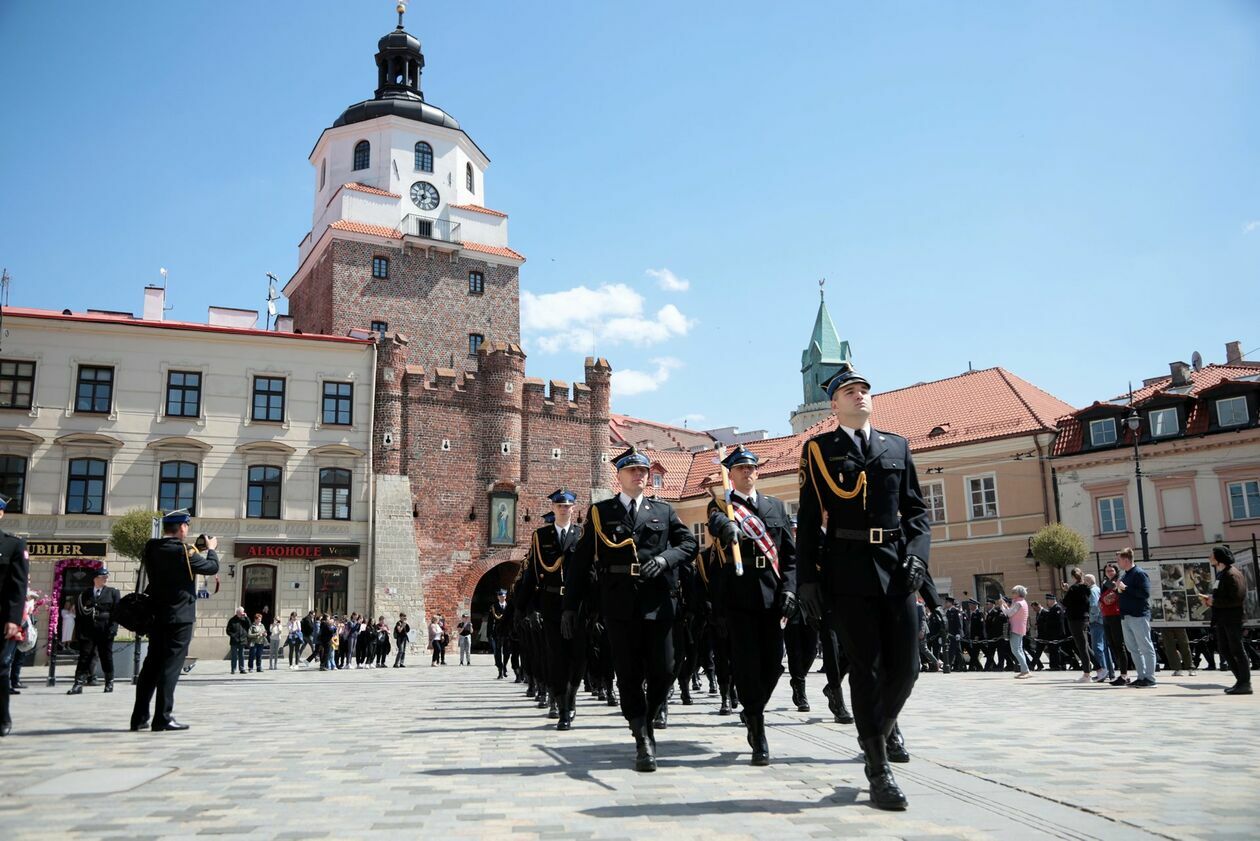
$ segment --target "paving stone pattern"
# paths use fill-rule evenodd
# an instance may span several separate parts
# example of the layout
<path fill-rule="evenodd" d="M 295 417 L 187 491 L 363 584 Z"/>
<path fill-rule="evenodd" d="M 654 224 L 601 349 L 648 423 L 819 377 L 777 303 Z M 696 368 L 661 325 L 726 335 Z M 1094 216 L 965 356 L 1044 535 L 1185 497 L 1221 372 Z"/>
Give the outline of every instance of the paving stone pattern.
<path fill-rule="evenodd" d="M 822 675 L 810 675 L 813 713 L 791 711 L 785 680 L 768 716 L 773 766 L 753 769 L 738 719 L 716 716 L 716 699 L 703 693 L 691 707 L 675 705 L 669 729 L 659 734 L 660 771 L 644 775 L 631 771 L 632 743 L 618 712 L 583 696 L 574 731 L 558 734 L 514 682 L 494 680 L 488 655 L 475 655 L 476 666 L 431 668 L 418 648 L 408 669 L 227 675 L 226 663 L 202 661 L 178 688 L 177 715 L 194 728 L 185 733 L 127 733 L 131 687 L 70 697 L 26 672 L 30 688 L 14 699 L 17 731 L 0 743 L 0 838 L 88 838 L 139 841 L 229 835 L 254 839 L 531 838 L 878 838 L 1253 839 L 1260 822 L 1260 751 L 1255 698 L 1227 698 L 1215 673 L 1164 681 L 1152 691 L 1075 685 L 1073 673 L 1042 674 L 1019 684 L 1003 675 L 924 675 L 902 720 L 914 760 L 896 771 L 912 805 L 904 814 L 870 809 L 852 727 L 823 722 Z M 116 787 L 88 771 L 119 778 Z"/>

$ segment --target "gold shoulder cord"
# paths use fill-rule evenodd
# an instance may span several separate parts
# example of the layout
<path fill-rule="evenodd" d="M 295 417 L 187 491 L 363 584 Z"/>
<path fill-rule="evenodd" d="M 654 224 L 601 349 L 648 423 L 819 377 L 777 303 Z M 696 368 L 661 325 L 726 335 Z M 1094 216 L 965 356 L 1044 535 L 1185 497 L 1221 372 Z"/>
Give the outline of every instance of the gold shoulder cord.
<path fill-rule="evenodd" d="M 613 542 L 606 537 L 602 530 L 598 508 L 592 505 L 591 514 L 592 523 L 599 541 L 606 545 L 611 549 L 619 549 L 628 546 L 634 546 L 633 535 L 620 542 Z"/>
<path fill-rule="evenodd" d="M 190 566 L 189 549 L 187 544 L 181 544 L 184 550 L 186 565 L 191 581 L 195 581 L 195 579 Z"/>
<path fill-rule="evenodd" d="M 535 554 L 536 562 L 541 569 L 547 573 L 553 573 L 561 568 L 563 561 L 563 551 L 558 556 L 554 564 L 548 566 L 543 559 L 538 537 L 538 531 L 536 530 L 533 536 L 533 547 Z"/>
<path fill-rule="evenodd" d="M 860 472 L 851 491 L 846 491 L 840 487 L 827 471 L 820 450 L 816 441 L 810 441 L 808 447 L 809 456 L 812 464 L 817 466 L 817 472 L 823 476 L 832 492 L 838 497 L 845 500 L 853 500 L 860 492 L 862 495 L 862 503 L 864 510 L 867 505 L 867 478 L 865 470 Z M 823 508 L 821 496 L 819 496 L 820 509 Z M 814 490 L 818 493 L 817 483 Z"/>
<path fill-rule="evenodd" d="M 709 583 L 708 575 L 705 569 L 705 562 L 702 554 L 697 554 L 695 561 L 696 568 L 707 590 Z"/>

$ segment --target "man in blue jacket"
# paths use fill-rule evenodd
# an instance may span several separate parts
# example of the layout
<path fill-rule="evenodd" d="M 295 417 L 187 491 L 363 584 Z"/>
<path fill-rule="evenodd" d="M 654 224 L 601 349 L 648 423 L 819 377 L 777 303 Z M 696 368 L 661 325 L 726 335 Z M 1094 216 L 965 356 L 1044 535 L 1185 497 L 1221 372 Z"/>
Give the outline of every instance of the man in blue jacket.
<path fill-rule="evenodd" d="M 1146 572 L 1134 564 L 1132 548 L 1124 548 L 1116 554 L 1122 574 L 1118 587 L 1119 591 L 1119 605 L 1126 648 L 1133 657 L 1138 678 L 1130 686 L 1140 688 L 1155 686 L 1156 655 L 1151 637 L 1150 580 Z"/>

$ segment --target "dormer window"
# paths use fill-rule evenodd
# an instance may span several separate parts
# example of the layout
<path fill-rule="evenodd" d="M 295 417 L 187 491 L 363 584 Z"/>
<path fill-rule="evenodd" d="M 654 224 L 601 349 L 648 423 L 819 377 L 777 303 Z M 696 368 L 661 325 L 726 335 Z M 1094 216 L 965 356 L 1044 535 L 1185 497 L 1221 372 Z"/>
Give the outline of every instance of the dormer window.
<path fill-rule="evenodd" d="M 368 169 L 370 165 L 370 143 L 366 140 L 361 140 L 354 146 L 353 163 L 353 169 L 355 171 Z"/>
<path fill-rule="evenodd" d="M 657 470 L 652 473 L 652 488 L 659 489 L 663 488 L 663 474 Z"/>
<path fill-rule="evenodd" d="M 427 142 L 421 141 L 415 144 L 414 151 L 414 167 L 416 171 L 433 173 L 433 151 L 431 146 Z"/>
<path fill-rule="evenodd" d="M 1178 412 L 1175 407 L 1152 410 L 1147 417 L 1151 438 L 1160 438 L 1172 436 L 1179 433 L 1179 423 Z"/>
<path fill-rule="evenodd" d="M 1248 414 L 1247 397 L 1242 395 L 1233 397 L 1221 399 L 1214 402 L 1219 426 L 1223 428 L 1246 425 L 1249 421 Z"/>
<path fill-rule="evenodd" d="M 475 193 L 474 171 L 470 163 L 466 163 L 466 188 L 471 193 Z"/>
<path fill-rule="evenodd" d="M 1108 446 L 1117 442 L 1116 418 L 1104 418 L 1090 421 L 1089 425 L 1090 445 L 1094 447 Z"/>

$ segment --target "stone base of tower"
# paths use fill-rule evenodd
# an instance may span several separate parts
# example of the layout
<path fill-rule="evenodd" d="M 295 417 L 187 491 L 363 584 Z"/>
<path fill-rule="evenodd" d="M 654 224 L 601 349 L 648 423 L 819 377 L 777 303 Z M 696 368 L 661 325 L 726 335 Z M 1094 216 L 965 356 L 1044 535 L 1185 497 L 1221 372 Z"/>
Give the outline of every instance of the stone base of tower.
<path fill-rule="evenodd" d="M 793 434 L 800 434 L 818 422 L 830 416 L 832 412 L 830 402 L 818 402 L 809 404 L 802 404 L 790 414 L 790 422 Z"/>
<path fill-rule="evenodd" d="M 372 591 L 374 616 L 384 615 L 392 623 L 400 612 L 406 612 L 413 627 L 425 627 L 425 596 L 417 555 L 412 512 L 412 496 L 409 477 L 396 475 L 376 475 L 375 482 Z"/>

